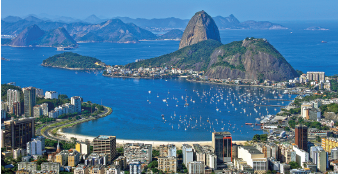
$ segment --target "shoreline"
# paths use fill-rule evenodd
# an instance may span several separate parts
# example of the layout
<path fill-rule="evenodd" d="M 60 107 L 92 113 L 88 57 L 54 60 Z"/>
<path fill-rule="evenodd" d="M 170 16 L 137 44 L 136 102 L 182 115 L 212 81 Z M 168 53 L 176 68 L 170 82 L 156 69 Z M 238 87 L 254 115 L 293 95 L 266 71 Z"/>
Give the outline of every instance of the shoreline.
<path fill-rule="evenodd" d="M 94 68 L 72 68 L 62 67 L 56 66 L 52 66 L 41 64 L 41 66 L 46 67 L 58 68 L 63 69 L 69 70 L 84 71 L 100 71 L 105 69 L 103 68 L 98 68 L 100 69 Z"/>
<path fill-rule="evenodd" d="M 238 84 L 234 84 L 220 83 L 214 82 L 198 81 L 187 79 L 186 80 L 187 76 L 179 76 L 175 77 L 170 77 L 167 79 L 176 78 L 182 78 L 189 82 L 202 83 L 209 84 L 213 84 L 229 86 L 238 86 L 255 87 L 267 88 L 276 89 L 282 89 L 280 90 L 291 89 L 289 88 L 281 88 L 269 86 L 255 85 L 250 85 Z M 106 77 L 117 78 L 121 78 L 138 79 L 166 79 L 161 77 L 162 78 L 146 77 L 141 77 L 123 76 L 105 75 L 102 74 L 102 76 Z"/>
<path fill-rule="evenodd" d="M 174 144 L 178 147 L 180 147 L 184 144 L 188 144 L 190 145 L 194 144 L 207 145 L 212 145 L 212 141 L 165 141 L 147 140 L 140 140 L 134 139 L 136 140 L 130 139 L 121 139 L 117 138 L 116 141 L 117 144 L 122 145 L 126 143 L 137 143 L 152 144 L 154 148 L 164 144 Z M 90 142 L 91 141 L 96 137 L 91 136 L 81 135 L 69 133 L 65 133 L 65 132 L 59 130 L 58 133 L 64 137 L 65 139 L 70 140 L 71 137 L 77 138 L 78 141 L 85 141 L 87 138 Z M 242 141 L 232 141 L 232 143 L 239 144 L 243 144 L 248 141 L 246 141 L 240 140 Z"/>

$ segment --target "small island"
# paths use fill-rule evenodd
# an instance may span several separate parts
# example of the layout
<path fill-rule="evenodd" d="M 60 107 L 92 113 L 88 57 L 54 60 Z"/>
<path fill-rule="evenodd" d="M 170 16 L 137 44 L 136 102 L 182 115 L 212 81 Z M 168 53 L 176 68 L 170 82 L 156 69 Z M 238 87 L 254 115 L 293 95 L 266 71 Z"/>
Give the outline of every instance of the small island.
<path fill-rule="evenodd" d="M 79 54 L 71 52 L 63 52 L 65 53 L 58 54 L 43 60 L 42 66 L 49 67 L 54 67 L 66 69 L 75 70 L 102 70 L 105 68 L 106 64 L 102 62 L 98 59 L 92 57 L 79 55 Z"/>

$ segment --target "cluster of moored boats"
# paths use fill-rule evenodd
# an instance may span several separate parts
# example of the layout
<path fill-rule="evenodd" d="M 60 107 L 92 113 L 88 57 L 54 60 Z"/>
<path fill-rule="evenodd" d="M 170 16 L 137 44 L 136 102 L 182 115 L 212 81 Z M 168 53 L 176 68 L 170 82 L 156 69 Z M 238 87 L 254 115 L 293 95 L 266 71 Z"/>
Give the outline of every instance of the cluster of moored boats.
<path fill-rule="evenodd" d="M 156 103 L 161 100 L 167 108 L 173 108 L 173 114 L 167 115 L 162 114 L 161 116 L 163 124 L 168 124 L 172 129 L 197 130 L 205 130 L 211 132 L 222 130 L 222 131 L 241 132 L 243 125 L 248 125 L 252 127 L 261 125 L 260 121 L 264 118 L 258 118 L 269 114 L 269 110 L 274 109 L 276 114 L 277 109 L 273 107 L 268 107 L 254 106 L 254 104 L 265 105 L 272 102 L 270 98 L 268 103 L 266 96 L 273 97 L 276 99 L 280 98 L 281 100 L 285 95 L 279 90 L 274 90 L 263 88 L 255 88 L 254 91 L 250 88 L 228 88 L 228 89 L 217 87 L 211 87 L 210 89 L 201 91 L 197 90 L 192 90 L 192 92 L 186 91 L 186 95 L 171 95 L 169 89 L 165 98 L 161 97 L 157 94 Z M 199 111 L 203 108 L 210 110 L 210 107 L 214 107 L 217 114 L 216 117 L 211 113 L 212 117 L 202 117 L 202 115 L 196 117 L 189 115 L 177 115 L 176 112 L 175 107 L 183 107 L 188 108 L 193 108 Z M 242 121 L 237 119 L 232 123 L 229 117 L 233 117 L 234 113 L 241 114 L 238 117 L 248 116 L 244 119 L 253 119 L 247 121 L 255 121 L 254 123 L 244 122 L 241 124 L 234 124 Z M 277 104 L 284 103 L 283 101 L 277 101 Z M 266 113 L 260 109 L 265 107 Z M 152 91 L 148 91 L 151 97 Z M 151 104 L 150 99 L 146 100 Z M 174 104 L 174 106 L 170 105 Z"/>

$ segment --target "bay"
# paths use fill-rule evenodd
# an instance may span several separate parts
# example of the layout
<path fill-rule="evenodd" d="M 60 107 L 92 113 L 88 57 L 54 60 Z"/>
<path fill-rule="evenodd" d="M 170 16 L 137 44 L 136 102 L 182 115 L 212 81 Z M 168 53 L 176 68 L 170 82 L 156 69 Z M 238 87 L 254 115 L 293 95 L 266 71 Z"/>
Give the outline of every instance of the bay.
<path fill-rule="evenodd" d="M 211 84 L 193 83 L 181 79 L 161 80 L 108 78 L 99 74 L 71 71 L 69 70 L 41 67 L 42 60 L 59 53 L 55 48 L 16 48 L 1 46 L 1 56 L 11 60 L 1 62 L 1 83 L 15 82 L 20 87 L 32 86 L 43 89 L 44 91 L 51 90 L 70 96 L 82 96 L 85 100 L 111 107 L 114 111 L 111 115 L 97 120 L 84 123 L 64 130 L 66 132 L 94 136 L 102 134 L 107 135 L 114 135 L 121 139 L 157 140 L 170 141 L 200 141 L 211 140 L 211 131 L 228 130 L 232 133 L 234 140 L 250 140 L 254 134 L 261 134 L 261 131 L 253 131 L 252 127 L 243 124 L 247 122 L 255 123 L 255 118 L 268 114 L 275 114 L 281 109 L 272 107 L 257 109 L 255 113 L 253 104 L 259 102 L 256 98 L 275 98 L 271 90 L 265 90 L 246 87 L 224 86 Z M 313 24 L 290 24 L 291 28 L 287 30 L 228 30 L 220 31 L 222 43 L 228 43 L 232 41 L 242 40 L 247 37 L 266 38 L 286 59 L 295 69 L 305 71 L 325 71 L 327 75 L 337 74 L 338 63 L 337 56 L 337 48 L 338 44 L 337 27 L 328 22 L 327 26 L 331 29 L 327 31 L 304 31 L 305 27 Z M 135 44 L 93 43 L 81 43 L 78 48 L 72 51 L 83 55 L 95 57 L 110 65 L 122 65 L 133 62 L 137 59 L 148 59 L 178 50 L 179 41 L 145 41 Z M 250 103 L 239 103 L 235 97 L 250 93 L 252 97 Z M 188 95 L 187 102 L 189 106 L 184 108 L 185 100 Z M 268 104 L 275 104 L 283 102 L 273 101 Z M 203 92 L 208 95 L 201 99 Z M 219 95 L 223 92 L 223 100 Z M 170 118 L 176 113 L 175 119 Z M 163 103 L 164 98 L 169 103 Z M 253 102 L 255 96 L 257 102 Z M 230 105 L 233 100 L 234 106 Z M 321 41 L 328 41 L 322 44 Z M 246 109 L 245 114 L 242 108 Z"/>

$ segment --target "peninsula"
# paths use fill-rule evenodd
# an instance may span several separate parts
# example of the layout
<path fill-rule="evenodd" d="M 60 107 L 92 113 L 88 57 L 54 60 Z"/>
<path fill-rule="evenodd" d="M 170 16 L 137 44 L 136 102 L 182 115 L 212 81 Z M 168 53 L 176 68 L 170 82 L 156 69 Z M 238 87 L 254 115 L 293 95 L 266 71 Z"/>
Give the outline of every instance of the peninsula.
<path fill-rule="evenodd" d="M 92 57 L 79 55 L 80 54 L 69 52 L 63 52 L 65 53 L 58 54 L 43 60 L 42 66 L 50 67 L 54 67 L 72 70 L 102 70 L 104 69 L 106 64 L 102 62 L 98 59 Z"/>

